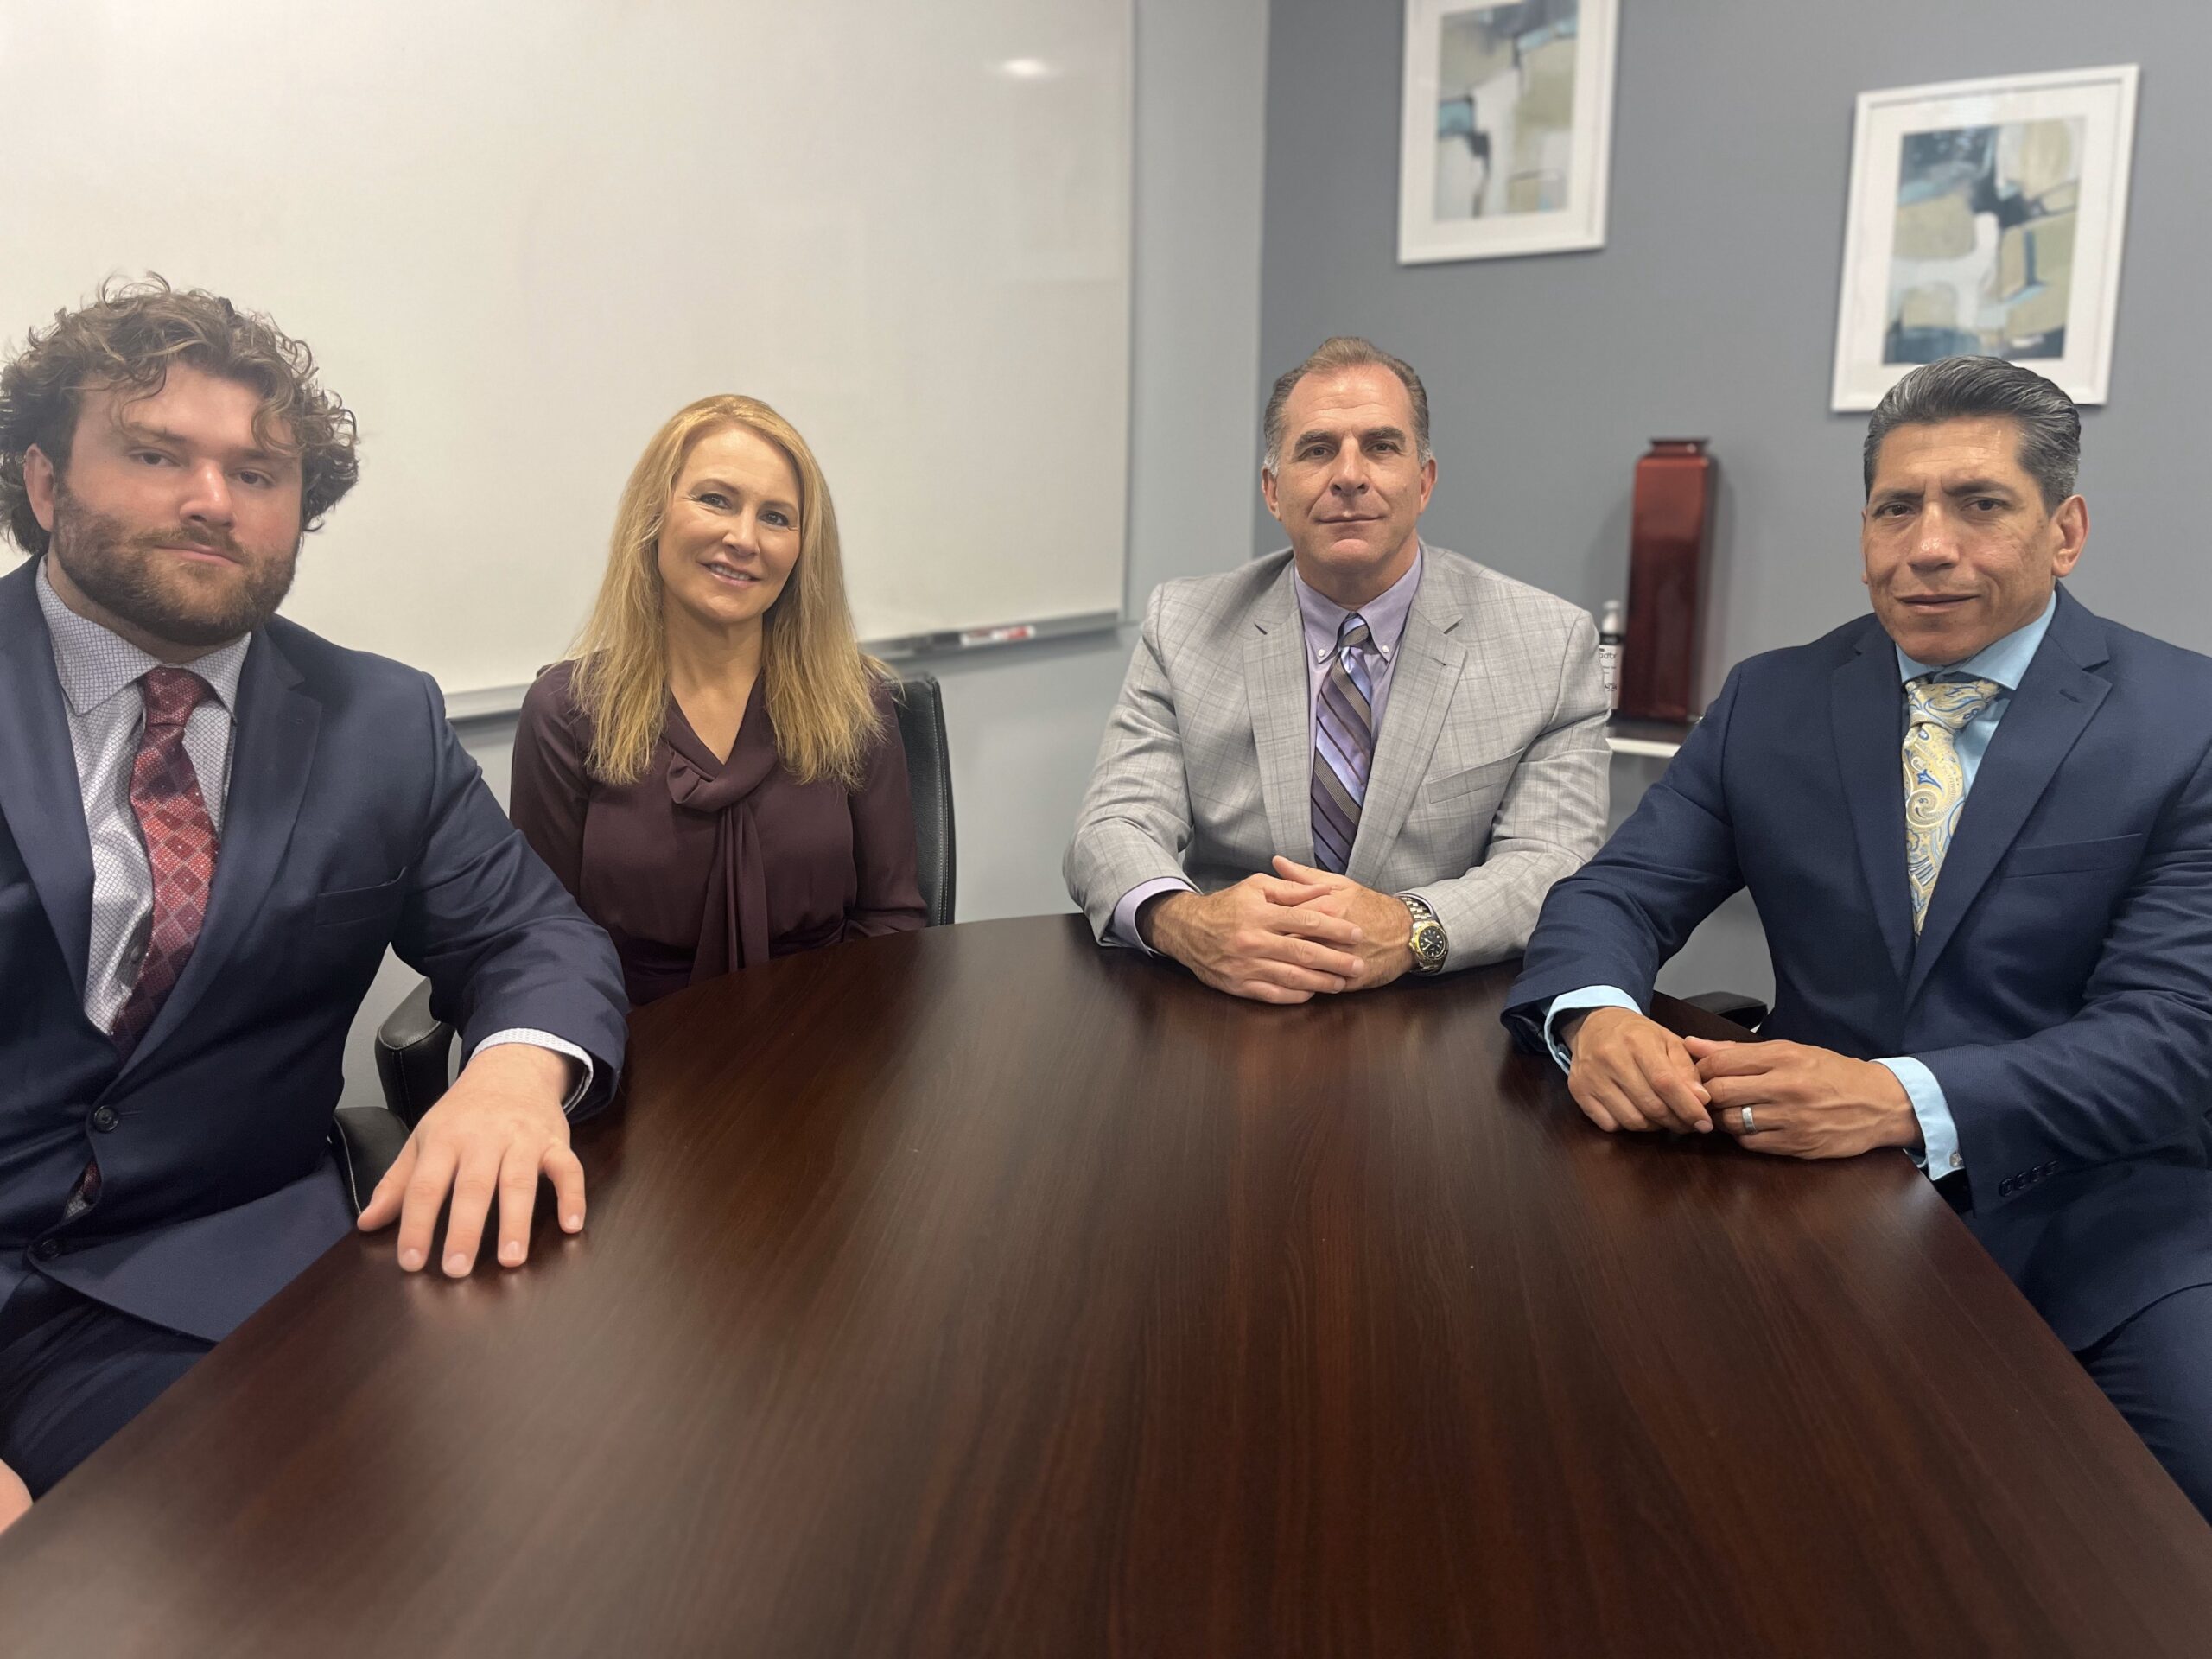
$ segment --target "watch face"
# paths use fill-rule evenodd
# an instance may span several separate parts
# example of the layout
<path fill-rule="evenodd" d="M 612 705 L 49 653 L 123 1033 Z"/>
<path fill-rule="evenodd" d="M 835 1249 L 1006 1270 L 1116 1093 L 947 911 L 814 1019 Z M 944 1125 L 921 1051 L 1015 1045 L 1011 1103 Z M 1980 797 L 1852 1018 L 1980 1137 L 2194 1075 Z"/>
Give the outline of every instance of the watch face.
<path fill-rule="evenodd" d="M 1447 953 L 1447 944 L 1440 925 L 1427 922 L 1416 929 L 1414 937 L 1414 944 L 1416 953 L 1424 963 L 1432 966 L 1440 966 Z"/>

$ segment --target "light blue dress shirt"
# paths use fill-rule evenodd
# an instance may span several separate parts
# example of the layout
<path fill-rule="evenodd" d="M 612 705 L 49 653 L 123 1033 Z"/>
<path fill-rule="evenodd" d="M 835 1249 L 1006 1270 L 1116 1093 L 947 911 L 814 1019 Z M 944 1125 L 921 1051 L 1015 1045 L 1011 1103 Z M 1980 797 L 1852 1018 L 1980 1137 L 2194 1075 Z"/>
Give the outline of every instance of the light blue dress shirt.
<path fill-rule="evenodd" d="M 2037 619 L 1961 663 L 1942 670 L 1917 662 L 1896 648 L 1901 684 L 1930 675 L 1947 679 L 1985 679 L 2002 687 L 2002 694 L 1959 731 L 1954 742 L 1969 796 L 1980 763 L 2020 682 L 2046 633 L 2056 608 L 2055 594 Z M 1920 1166 L 1944 1174 L 1964 1168 L 1955 1123 L 1940 1084 L 1927 1066 L 1910 1056 L 1877 1059 L 1897 1077 L 1908 1096 L 1922 1130 L 1925 1149 L 1911 1154 Z M 1545 1033 L 1553 1055 L 1563 1068 L 1571 1066 L 1571 1058 L 1552 1030 L 1562 1014 L 1605 1007 L 1638 1008 L 1635 1000 L 1614 986 L 1595 986 L 1565 994 L 1554 1000 L 1547 1014 Z"/>

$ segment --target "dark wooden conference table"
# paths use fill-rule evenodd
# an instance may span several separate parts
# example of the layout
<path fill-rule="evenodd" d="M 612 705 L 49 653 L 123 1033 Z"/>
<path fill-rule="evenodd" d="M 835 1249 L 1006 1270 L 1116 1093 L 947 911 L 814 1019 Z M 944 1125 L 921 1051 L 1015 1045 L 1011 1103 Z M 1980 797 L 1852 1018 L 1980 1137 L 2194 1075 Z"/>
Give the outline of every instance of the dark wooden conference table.
<path fill-rule="evenodd" d="M 1512 1053 L 1497 1020 L 1507 969 L 1282 1010 L 1239 1003 L 1053 918 L 977 924 L 837 947 L 702 985 L 638 1015 L 626 1109 L 579 1132 L 592 1186 L 589 1229 L 573 1241 L 542 1227 L 531 1267 L 454 1283 L 398 1274 L 389 1236 L 343 1242 L 0 1540 L 0 1650 L 22 1654 L 765 1655 L 2148 1655 L 2212 1652 L 2212 1534 L 1948 1209 L 1900 1155 L 1820 1166 L 1759 1159 L 1723 1141 L 1610 1140 L 1584 1124 L 1548 1065 Z"/>

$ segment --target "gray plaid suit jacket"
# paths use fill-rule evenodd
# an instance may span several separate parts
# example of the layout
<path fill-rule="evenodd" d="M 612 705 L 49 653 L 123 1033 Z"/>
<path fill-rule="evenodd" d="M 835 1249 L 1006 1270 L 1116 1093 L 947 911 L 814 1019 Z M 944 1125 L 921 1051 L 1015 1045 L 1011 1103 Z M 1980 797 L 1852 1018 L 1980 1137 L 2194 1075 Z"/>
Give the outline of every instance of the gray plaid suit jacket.
<path fill-rule="evenodd" d="M 1450 938 L 1449 970 L 1495 961 L 1522 951 L 1548 888 L 1591 857 L 1604 838 L 1608 788 L 1607 709 L 1591 617 L 1567 602 L 1439 548 L 1427 547 L 1422 579 L 1407 620 L 1347 875 L 1382 893 L 1417 893 L 1434 908 Z M 1302 628 L 1287 549 L 1218 575 L 1167 582 L 1154 591 L 1063 864 L 1069 889 L 1103 944 L 1117 901 L 1142 881 L 1178 875 L 1209 893 L 1268 868 L 1276 853 L 1312 864 L 1310 701 Z"/>

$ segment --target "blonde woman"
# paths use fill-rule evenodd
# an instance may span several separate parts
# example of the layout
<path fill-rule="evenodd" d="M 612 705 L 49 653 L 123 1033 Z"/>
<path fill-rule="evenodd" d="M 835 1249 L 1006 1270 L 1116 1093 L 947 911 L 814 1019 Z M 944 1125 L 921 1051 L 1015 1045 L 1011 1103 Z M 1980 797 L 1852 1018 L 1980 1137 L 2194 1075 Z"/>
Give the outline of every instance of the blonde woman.
<path fill-rule="evenodd" d="M 679 410 L 649 442 L 624 489 L 600 594 L 570 658 L 543 672 L 525 698 L 513 753 L 511 814 L 518 828 L 619 949 L 632 1005 L 641 1006 L 690 983 L 796 950 L 923 925 L 908 780 L 884 669 L 860 650 L 845 595 L 836 518 L 827 484 L 805 440 L 770 407 L 751 397 L 718 395 Z"/>

